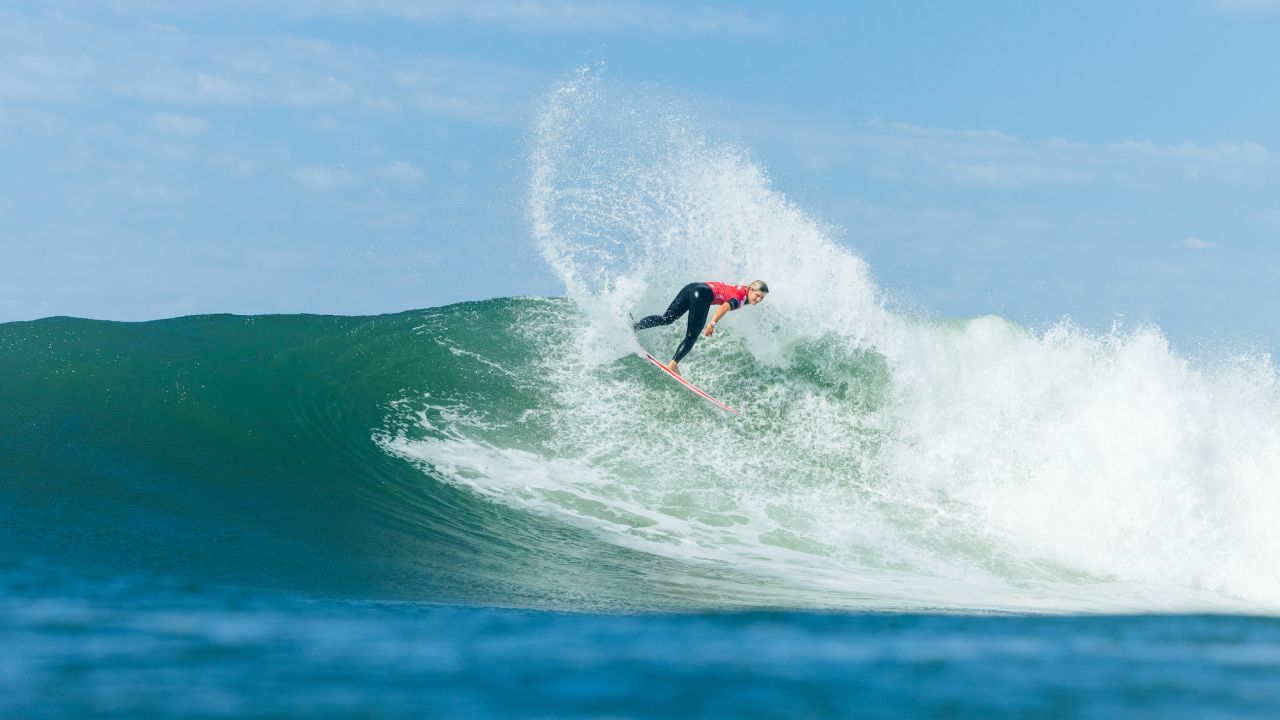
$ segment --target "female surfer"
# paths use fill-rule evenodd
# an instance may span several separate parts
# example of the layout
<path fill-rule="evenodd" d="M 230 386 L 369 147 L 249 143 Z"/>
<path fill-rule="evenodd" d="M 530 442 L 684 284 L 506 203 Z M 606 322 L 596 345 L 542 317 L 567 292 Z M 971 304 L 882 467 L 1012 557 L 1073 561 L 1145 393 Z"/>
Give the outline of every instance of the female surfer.
<path fill-rule="evenodd" d="M 716 304 L 720 305 L 711 321 L 706 327 L 704 333 L 707 337 L 712 336 L 715 325 L 728 311 L 740 308 L 746 304 L 759 304 L 769 292 L 767 284 L 761 280 L 756 280 L 746 286 L 712 282 L 691 283 L 682 288 L 665 312 L 661 315 L 648 316 L 633 324 L 633 331 L 670 324 L 688 311 L 689 316 L 686 334 L 667 366 L 673 373 L 679 374 L 678 363 L 693 348 L 711 305 Z"/>

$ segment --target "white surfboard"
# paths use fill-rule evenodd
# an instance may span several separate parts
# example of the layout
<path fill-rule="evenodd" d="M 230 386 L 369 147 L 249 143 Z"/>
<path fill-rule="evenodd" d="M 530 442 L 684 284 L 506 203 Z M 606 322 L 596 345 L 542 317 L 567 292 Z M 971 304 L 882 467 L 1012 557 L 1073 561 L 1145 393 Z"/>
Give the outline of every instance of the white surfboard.
<path fill-rule="evenodd" d="M 694 393 L 726 411 L 738 415 L 738 411 L 735 410 L 697 387 L 678 374 L 673 372 L 662 363 L 646 352 L 645 356 L 650 362 L 659 368 L 669 376 Z"/>

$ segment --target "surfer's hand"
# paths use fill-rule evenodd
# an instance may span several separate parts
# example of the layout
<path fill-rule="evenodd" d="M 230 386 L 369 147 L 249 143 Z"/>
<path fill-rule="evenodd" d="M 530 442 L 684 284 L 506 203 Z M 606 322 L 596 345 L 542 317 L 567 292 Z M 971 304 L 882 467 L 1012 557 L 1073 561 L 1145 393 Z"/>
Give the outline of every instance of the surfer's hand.
<path fill-rule="evenodd" d="M 712 336 L 715 325 L 713 322 L 706 327 L 704 334 L 707 338 Z"/>

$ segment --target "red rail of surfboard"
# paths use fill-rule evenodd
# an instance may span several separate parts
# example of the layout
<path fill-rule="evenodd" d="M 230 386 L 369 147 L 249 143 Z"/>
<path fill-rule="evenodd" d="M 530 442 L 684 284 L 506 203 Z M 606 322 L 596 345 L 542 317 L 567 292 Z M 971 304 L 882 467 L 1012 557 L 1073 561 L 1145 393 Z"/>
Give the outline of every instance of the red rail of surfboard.
<path fill-rule="evenodd" d="M 723 409 L 736 415 L 740 413 L 695 386 L 679 375 L 673 372 L 663 364 L 652 356 L 646 353 L 645 357 L 653 364 L 661 369 L 688 389 Z"/>

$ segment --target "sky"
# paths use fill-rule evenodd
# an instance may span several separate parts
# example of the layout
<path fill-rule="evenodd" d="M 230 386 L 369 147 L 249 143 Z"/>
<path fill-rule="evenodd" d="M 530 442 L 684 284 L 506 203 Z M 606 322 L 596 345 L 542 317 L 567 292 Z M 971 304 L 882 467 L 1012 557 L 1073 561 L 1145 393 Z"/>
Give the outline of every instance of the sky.
<path fill-rule="evenodd" d="M 1280 348 L 1280 109 L 1280 0 L 1177 0 L 1113 2 L 692 2 L 553 0 L 300 0 L 173 3 L 156 0 L 20 1 L 0 5 L 0 322 L 61 315 L 134 321 L 209 312 L 371 314 L 507 295 L 557 295 L 563 291 L 532 245 L 525 202 L 535 110 L 553 85 L 581 66 L 603 64 L 611 82 L 657 85 L 690 103 L 767 169 L 774 186 L 869 262 L 876 280 L 911 311 L 941 318 L 996 313 L 1033 328 L 1067 317 L 1090 329 L 1155 322 L 1181 345 L 1231 343 Z"/>

